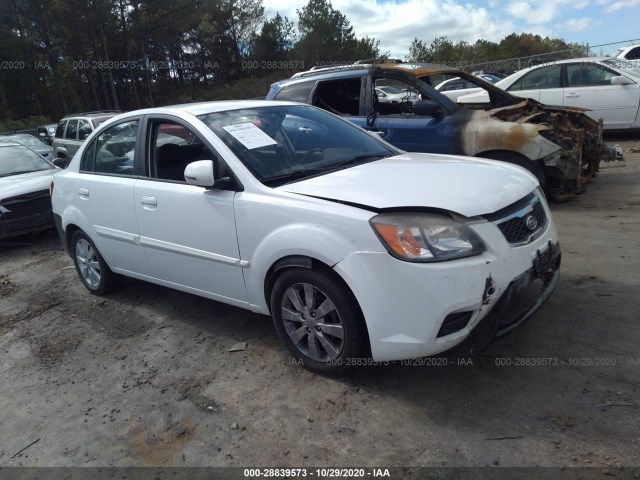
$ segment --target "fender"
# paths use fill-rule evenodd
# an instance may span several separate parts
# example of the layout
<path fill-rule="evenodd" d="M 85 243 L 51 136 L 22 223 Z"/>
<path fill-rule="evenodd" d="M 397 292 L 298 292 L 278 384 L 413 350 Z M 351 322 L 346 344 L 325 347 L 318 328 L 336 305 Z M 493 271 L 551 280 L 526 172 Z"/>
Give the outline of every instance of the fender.
<path fill-rule="evenodd" d="M 301 256 L 317 260 L 331 267 L 353 252 L 358 251 L 354 243 L 336 231 L 316 224 L 300 224 L 287 225 L 273 231 L 258 244 L 249 260 L 249 267 L 243 270 L 249 301 L 254 312 L 269 315 L 269 310 L 264 293 L 265 279 L 268 272 L 281 258 L 292 256 Z"/>

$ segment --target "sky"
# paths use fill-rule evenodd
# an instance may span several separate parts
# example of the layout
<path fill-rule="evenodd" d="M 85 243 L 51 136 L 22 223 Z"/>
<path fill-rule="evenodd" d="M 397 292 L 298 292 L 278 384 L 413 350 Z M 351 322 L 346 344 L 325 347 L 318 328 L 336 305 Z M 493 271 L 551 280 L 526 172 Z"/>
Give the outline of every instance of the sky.
<path fill-rule="evenodd" d="M 554 0 L 525 1 L 521 0 L 481 0 L 475 1 L 439 0 L 332 0 L 332 6 L 347 16 L 358 37 L 369 36 L 380 40 L 380 52 L 390 52 L 392 57 L 404 59 L 414 38 L 418 38 L 429 44 L 436 37 L 445 35 L 454 42 L 462 40 L 472 43 L 479 39 L 498 41 L 510 33 L 532 33 L 582 44 L 597 45 L 618 42 L 622 43 L 594 48 L 591 53 L 615 55 L 617 48 L 633 43 L 640 43 L 640 0 Z M 276 12 L 297 22 L 296 10 L 305 6 L 308 0 L 264 0 L 266 17 L 275 16 Z"/>

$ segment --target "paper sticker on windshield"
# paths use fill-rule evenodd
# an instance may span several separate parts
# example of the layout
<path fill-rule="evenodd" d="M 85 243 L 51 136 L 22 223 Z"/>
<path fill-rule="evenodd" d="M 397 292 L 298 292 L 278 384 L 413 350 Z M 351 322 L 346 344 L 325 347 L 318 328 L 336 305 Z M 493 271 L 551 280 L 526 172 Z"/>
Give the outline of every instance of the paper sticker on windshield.
<path fill-rule="evenodd" d="M 239 141 L 248 149 L 253 149 L 277 144 L 277 142 L 252 123 L 242 123 L 244 124 L 239 124 L 223 127 L 225 130 Z"/>

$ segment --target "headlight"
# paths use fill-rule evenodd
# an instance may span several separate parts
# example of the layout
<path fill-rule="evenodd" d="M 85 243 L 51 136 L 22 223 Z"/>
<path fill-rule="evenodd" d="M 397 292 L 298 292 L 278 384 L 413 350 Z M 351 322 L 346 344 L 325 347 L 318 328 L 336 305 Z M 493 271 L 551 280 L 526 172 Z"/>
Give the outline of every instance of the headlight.
<path fill-rule="evenodd" d="M 375 232 L 392 255 L 402 260 L 414 262 L 438 262 L 477 255 L 486 250 L 482 241 L 474 231 L 465 225 L 445 216 L 432 214 L 412 214 L 381 214 L 372 218 L 370 222 Z"/>

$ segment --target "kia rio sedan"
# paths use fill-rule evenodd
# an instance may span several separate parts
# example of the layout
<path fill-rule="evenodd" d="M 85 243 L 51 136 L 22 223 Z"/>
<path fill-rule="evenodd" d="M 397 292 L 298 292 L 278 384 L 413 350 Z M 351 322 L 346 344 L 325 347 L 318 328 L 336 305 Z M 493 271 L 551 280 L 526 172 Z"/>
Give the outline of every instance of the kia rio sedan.
<path fill-rule="evenodd" d="M 560 253 L 553 219 L 535 177 L 522 168 L 501 162 L 446 155 L 403 152 L 348 122 L 316 107 L 286 102 L 238 101 L 183 105 L 136 111 L 114 117 L 95 131 L 80 148 L 67 169 L 55 174 L 51 191 L 56 224 L 64 247 L 73 259 L 81 281 L 92 294 L 107 294 L 123 275 L 206 297 L 273 317 L 276 330 L 289 351 L 308 368 L 319 371 L 334 371 L 349 365 L 422 357 L 448 350 L 470 336 L 479 346 L 500 337 L 522 323 L 549 298 L 559 279 Z"/>

